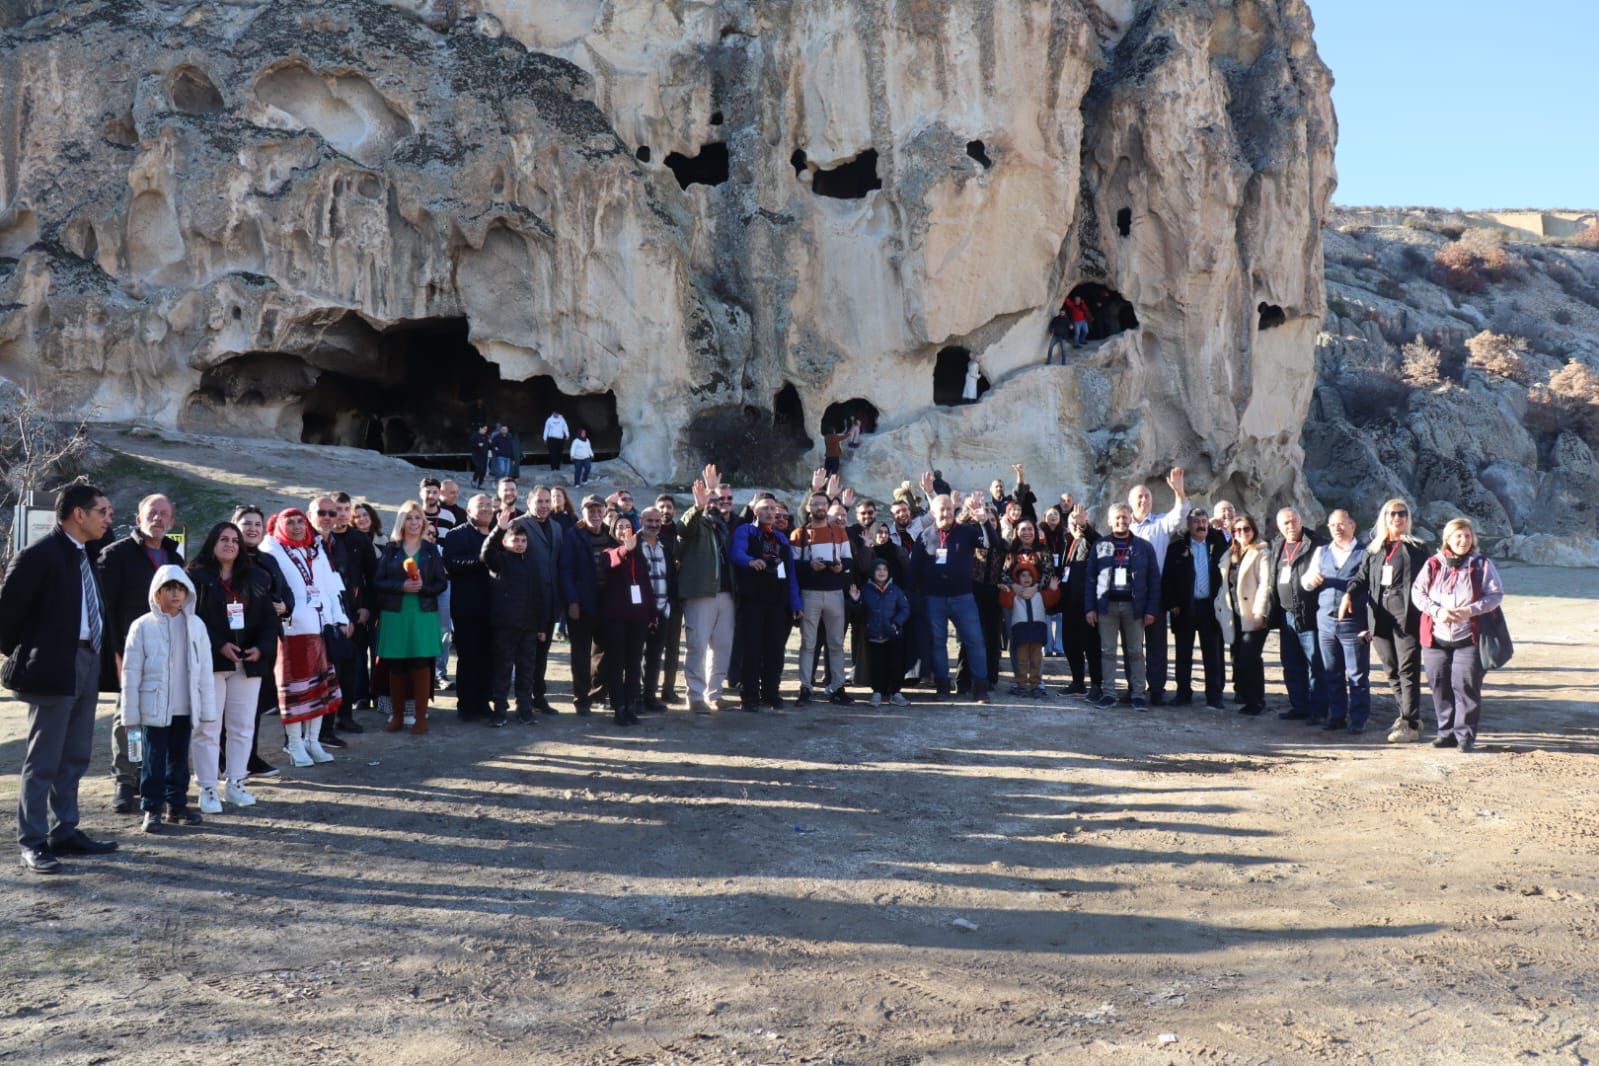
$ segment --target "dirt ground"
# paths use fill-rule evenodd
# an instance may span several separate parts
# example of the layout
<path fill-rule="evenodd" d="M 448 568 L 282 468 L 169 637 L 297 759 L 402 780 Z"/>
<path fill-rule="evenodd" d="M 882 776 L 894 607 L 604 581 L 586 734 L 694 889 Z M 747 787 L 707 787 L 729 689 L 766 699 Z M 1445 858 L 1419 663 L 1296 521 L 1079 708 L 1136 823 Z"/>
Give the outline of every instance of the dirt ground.
<path fill-rule="evenodd" d="M 1506 566 L 1507 612 L 1520 646 L 1512 669 L 1489 677 L 1482 751 L 1474 756 L 1309 730 L 1301 724 L 1202 709 L 1094 710 L 1075 700 L 937 704 L 921 693 L 908 709 L 821 706 L 775 714 L 666 715 L 631 731 L 569 714 L 499 731 L 457 723 L 446 707 L 428 738 L 363 732 L 337 760 L 256 788 L 260 804 L 150 838 L 109 810 L 109 699 L 101 703 L 94 765 L 82 788 L 86 829 L 121 841 L 121 851 L 47 880 L 0 863 L 0 1062 L 125 1063 L 924 1063 L 1584 1063 L 1599 1057 L 1599 768 L 1599 572 Z M 26 731 L 21 705 L 0 701 L 0 808 L 12 809 Z M 265 719 L 261 751 L 281 765 L 276 719 Z M 565 645 L 556 646 L 554 691 L 566 693 Z M 1386 727 L 1393 710 L 1381 683 L 1374 724 Z"/>

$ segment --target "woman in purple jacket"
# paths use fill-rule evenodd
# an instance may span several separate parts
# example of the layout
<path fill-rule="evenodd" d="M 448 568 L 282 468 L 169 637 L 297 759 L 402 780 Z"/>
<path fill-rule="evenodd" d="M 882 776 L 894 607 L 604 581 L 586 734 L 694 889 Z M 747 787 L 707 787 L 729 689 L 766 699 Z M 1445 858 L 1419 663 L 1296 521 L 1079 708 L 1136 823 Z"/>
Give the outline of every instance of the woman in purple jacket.
<path fill-rule="evenodd" d="M 1499 608 L 1504 594 L 1497 568 L 1476 547 L 1474 529 L 1469 519 L 1456 517 L 1444 527 L 1441 550 L 1425 562 L 1411 587 L 1412 602 L 1421 613 L 1421 642 L 1424 667 L 1433 695 L 1438 731 L 1433 747 L 1474 751 L 1479 716 L 1483 668 L 1478 649 L 1481 617 Z"/>

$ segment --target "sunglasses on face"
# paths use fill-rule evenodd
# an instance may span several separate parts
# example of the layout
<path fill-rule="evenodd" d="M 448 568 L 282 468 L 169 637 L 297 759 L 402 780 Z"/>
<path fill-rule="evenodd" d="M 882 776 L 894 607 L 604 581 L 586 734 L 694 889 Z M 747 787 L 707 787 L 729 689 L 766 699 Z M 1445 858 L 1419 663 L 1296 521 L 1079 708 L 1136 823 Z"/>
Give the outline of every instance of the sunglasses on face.
<path fill-rule="evenodd" d="M 1405 510 L 1396 510 L 1390 512 L 1390 518 L 1396 519 L 1407 518 L 1409 517 L 1409 512 Z"/>
<path fill-rule="evenodd" d="M 1248 532 L 1252 534 L 1256 532 L 1254 528 L 1251 526 L 1241 524 L 1233 527 L 1233 531 L 1236 533 Z"/>
<path fill-rule="evenodd" d="M 337 517 L 339 513 L 335 510 L 318 509 L 316 513 L 318 517 Z"/>

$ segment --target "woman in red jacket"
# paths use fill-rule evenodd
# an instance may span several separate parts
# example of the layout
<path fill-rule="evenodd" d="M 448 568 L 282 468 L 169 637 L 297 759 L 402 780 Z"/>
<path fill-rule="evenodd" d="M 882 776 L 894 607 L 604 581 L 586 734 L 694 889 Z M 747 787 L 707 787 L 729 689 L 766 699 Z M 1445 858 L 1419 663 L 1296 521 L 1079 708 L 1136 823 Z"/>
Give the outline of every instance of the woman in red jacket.
<path fill-rule="evenodd" d="M 647 563 L 638 549 L 638 538 L 629 519 L 618 512 L 610 517 L 610 534 L 619 544 L 604 553 L 607 572 L 601 599 L 601 624 L 606 652 L 604 660 L 605 687 L 613 708 L 615 724 L 625 726 L 638 723 L 637 705 L 641 698 L 644 651 L 650 628 L 657 620 L 656 602 Z"/>

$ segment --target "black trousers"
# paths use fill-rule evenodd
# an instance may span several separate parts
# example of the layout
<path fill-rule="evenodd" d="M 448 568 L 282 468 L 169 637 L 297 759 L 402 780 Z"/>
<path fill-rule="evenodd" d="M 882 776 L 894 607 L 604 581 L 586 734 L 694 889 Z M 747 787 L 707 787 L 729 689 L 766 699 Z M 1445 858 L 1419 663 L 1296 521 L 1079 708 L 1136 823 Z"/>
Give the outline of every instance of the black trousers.
<path fill-rule="evenodd" d="M 452 613 L 453 640 L 457 658 L 456 689 L 458 716 L 464 721 L 488 715 L 491 692 L 495 679 L 496 658 L 494 645 L 495 633 L 487 617 L 475 618 L 457 616 Z"/>
<path fill-rule="evenodd" d="M 1373 632 L 1373 646 L 1384 666 L 1398 706 L 1400 717 L 1409 725 L 1420 727 L 1420 709 L 1422 658 L 1418 637 L 1384 626 Z"/>
<path fill-rule="evenodd" d="M 606 651 L 605 634 L 597 619 L 587 615 L 575 619 L 568 618 L 567 624 L 574 702 L 582 708 L 604 697 L 605 661 Z"/>
<path fill-rule="evenodd" d="M 779 695 L 779 686 L 784 658 L 784 646 L 791 627 L 792 613 L 786 603 L 748 600 L 737 606 L 735 631 L 740 635 L 742 652 L 741 698 L 746 702 L 776 700 Z"/>
<path fill-rule="evenodd" d="M 663 697 L 675 692 L 680 663 L 684 620 L 682 600 L 671 602 L 671 612 L 665 621 L 659 625 L 663 664 L 663 675 L 659 692 Z M 648 664 L 648 649 L 645 657 Z"/>
<path fill-rule="evenodd" d="M 643 651 L 642 696 L 646 699 L 656 699 L 661 689 L 659 684 L 668 630 L 668 619 L 659 619 L 654 623 L 646 627 Z"/>
<path fill-rule="evenodd" d="M 562 453 L 564 440 L 556 438 L 547 442 L 549 466 L 552 471 L 558 471 L 561 466 Z"/>
<path fill-rule="evenodd" d="M 1209 601 L 1191 601 L 1170 622 L 1175 643 L 1174 664 L 1175 688 L 1179 695 L 1192 695 L 1193 655 L 1196 638 L 1199 645 L 1204 676 L 1204 693 L 1207 701 L 1220 701 L 1224 687 L 1222 631 Z"/>
<path fill-rule="evenodd" d="M 1085 670 L 1091 686 L 1098 687 L 1102 685 L 1101 647 L 1098 629 L 1087 624 L 1085 611 L 1070 607 L 1065 613 L 1065 650 L 1074 685 L 1084 682 Z"/>
<path fill-rule="evenodd" d="M 529 628 L 494 626 L 491 632 L 492 699 L 495 708 L 502 711 L 507 709 L 511 693 L 514 671 L 516 703 L 518 711 L 530 711 L 532 707 L 535 658 L 539 643 L 536 630 Z M 466 666 L 464 659 L 458 669 L 458 695 L 465 686 Z M 457 636 L 461 632 L 457 622 Z"/>
<path fill-rule="evenodd" d="M 641 621 L 607 619 L 601 622 L 605 649 L 603 671 L 610 704 L 614 709 L 633 705 L 641 699 L 644 651 L 649 624 Z"/>
<path fill-rule="evenodd" d="M 885 699 L 899 692 L 902 688 L 905 671 L 903 643 L 896 638 L 870 644 L 867 658 L 871 690 L 882 695 Z"/>
<path fill-rule="evenodd" d="M 1232 646 L 1234 682 L 1239 700 L 1247 707 L 1263 707 L 1265 702 L 1265 681 L 1263 659 L 1263 648 L 1269 629 L 1240 632 Z"/>
<path fill-rule="evenodd" d="M 1157 611 L 1154 624 L 1146 627 L 1144 632 L 1147 687 L 1148 696 L 1152 699 L 1163 697 L 1168 679 L 1168 628 L 1164 612 Z"/>
<path fill-rule="evenodd" d="M 986 679 L 991 687 L 997 684 L 1000 658 L 1003 612 L 999 604 L 997 586 L 973 584 L 973 592 L 984 642 L 988 677 Z M 963 688 L 969 687 L 971 679 L 964 643 L 959 654 L 957 681 L 958 686 Z"/>

